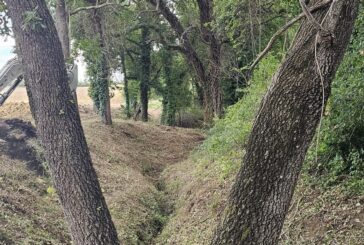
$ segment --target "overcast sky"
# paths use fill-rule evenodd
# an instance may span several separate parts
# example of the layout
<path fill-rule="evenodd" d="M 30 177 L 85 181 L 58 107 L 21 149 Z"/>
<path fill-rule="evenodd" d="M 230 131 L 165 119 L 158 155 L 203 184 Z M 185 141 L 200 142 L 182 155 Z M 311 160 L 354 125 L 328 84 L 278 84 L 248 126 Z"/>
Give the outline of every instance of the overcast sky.
<path fill-rule="evenodd" d="M 7 61 L 15 56 L 14 52 L 13 54 L 12 52 L 14 48 L 15 44 L 15 42 L 13 38 L 9 37 L 1 37 L 0 35 L 0 70 L 5 65 Z M 83 82 L 85 80 L 86 76 L 86 66 L 81 57 L 77 59 L 79 75 L 79 82 Z"/>
<path fill-rule="evenodd" d="M 15 44 L 14 40 L 12 38 L 8 38 L 0 37 L 0 69 L 4 66 L 7 61 L 15 56 L 12 52 L 13 48 Z"/>

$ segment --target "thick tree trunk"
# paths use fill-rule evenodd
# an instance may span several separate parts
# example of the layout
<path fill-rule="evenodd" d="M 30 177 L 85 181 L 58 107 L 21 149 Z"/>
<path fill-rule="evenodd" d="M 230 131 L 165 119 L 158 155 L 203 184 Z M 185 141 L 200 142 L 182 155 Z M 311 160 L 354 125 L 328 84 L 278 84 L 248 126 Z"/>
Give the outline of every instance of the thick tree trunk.
<path fill-rule="evenodd" d="M 302 25 L 297 35 L 293 45 L 285 60 L 274 77 L 272 84 L 262 103 L 248 142 L 242 167 L 230 194 L 223 221 L 216 232 L 212 244 L 277 244 L 280 234 L 306 153 L 320 120 L 323 103 L 327 101 L 330 91 L 331 84 L 350 38 L 358 7 L 358 0 L 333 1 L 332 9 L 326 8 L 318 11 L 315 16 L 320 23 L 328 12 L 322 26 L 333 35 L 322 32 L 318 33 L 318 42 L 316 56 L 315 51 L 316 31 L 313 24 L 306 20 Z M 323 81 L 321 81 L 316 62 L 319 64 L 322 73 Z M 313 3 L 317 3 L 321 0 L 317 0 Z"/>
<path fill-rule="evenodd" d="M 100 91 L 98 91 L 99 95 L 99 101 L 100 105 L 99 112 L 103 123 L 107 125 L 112 125 L 111 107 L 110 103 L 109 82 L 109 74 L 110 76 L 109 66 L 107 62 L 107 56 L 105 52 L 106 47 L 104 33 L 102 23 L 102 19 L 100 15 L 100 10 L 94 9 L 92 19 L 95 33 L 97 36 L 99 45 L 102 53 L 100 63 L 100 72 L 101 76 L 99 85 Z"/>
<path fill-rule="evenodd" d="M 147 27 L 142 27 L 141 30 L 142 31 L 141 36 L 141 42 L 140 46 L 141 50 L 140 65 L 141 72 L 140 73 L 140 90 L 141 112 L 141 117 L 142 121 L 147 122 L 148 120 L 148 104 L 149 100 L 148 96 L 149 90 L 150 75 L 151 57 L 150 31 Z"/>
<path fill-rule="evenodd" d="M 72 98 L 70 89 L 67 82 L 67 75 L 61 46 L 54 23 L 44 0 L 6 0 L 12 22 L 13 29 L 23 64 L 25 77 L 30 94 L 30 104 L 34 112 L 38 136 L 44 146 L 46 159 L 49 165 L 54 184 L 63 207 L 65 216 L 70 228 L 72 238 L 75 244 L 83 245 L 106 244 L 118 244 L 117 234 L 99 184 L 96 173 L 93 167 L 76 106 L 71 102 Z M 25 17 L 27 12 L 34 12 L 39 19 L 37 23 L 27 23 Z"/>

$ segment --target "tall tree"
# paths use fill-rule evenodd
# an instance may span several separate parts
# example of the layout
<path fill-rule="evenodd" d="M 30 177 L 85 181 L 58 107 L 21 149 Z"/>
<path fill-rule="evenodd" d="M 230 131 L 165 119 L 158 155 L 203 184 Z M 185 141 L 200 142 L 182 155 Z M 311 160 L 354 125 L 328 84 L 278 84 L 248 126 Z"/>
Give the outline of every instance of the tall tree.
<path fill-rule="evenodd" d="M 144 26 L 141 29 L 140 52 L 140 63 L 139 61 L 140 69 L 140 90 L 141 112 L 141 118 L 144 122 L 148 121 L 148 104 L 149 100 L 148 98 L 150 78 L 151 56 L 151 48 L 150 31 L 148 27 Z"/>
<path fill-rule="evenodd" d="M 129 91 L 129 79 L 126 66 L 126 57 L 125 46 L 121 47 L 120 56 L 122 72 L 124 76 L 124 88 L 125 106 L 126 117 L 129 119 L 131 118 L 130 98 Z"/>
<path fill-rule="evenodd" d="M 212 244 L 277 244 L 280 234 L 306 153 L 318 125 L 330 92 L 331 84 L 349 41 L 358 8 L 359 0 L 343 0 L 341 1 L 326 1 L 327 5 L 316 12 L 313 16 L 304 8 L 308 17 L 302 24 L 294 42 L 285 60 L 275 75 L 271 86 L 262 103 L 254 124 L 247 146 L 243 163 L 230 194 L 223 221 L 216 231 Z M 310 4 L 322 4 L 322 0 L 314 0 Z"/>
<path fill-rule="evenodd" d="M 45 154 L 56 189 L 63 207 L 65 216 L 70 228 L 72 238 L 75 244 L 118 244 L 117 234 L 99 184 L 96 173 L 92 165 L 91 159 L 76 106 L 72 101 L 71 92 L 67 82 L 67 75 L 61 46 L 54 23 L 44 0 L 5 0 L 11 17 L 13 30 L 22 60 L 27 88 L 30 92 L 30 104 L 34 113 L 38 135 L 45 149 Z"/>
<path fill-rule="evenodd" d="M 57 0 L 56 2 L 56 6 L 55 21 L 56 27 L 61 43 L 64 56 L 64 57 L 66 61 L 71 58 L 70 49 L 70 45 L 69 24 L 69 13 L 66 4 L 65 0 Z"/>
<path fill-rule="evenodd" d="M 72 31 L 72 36 L 76 41 L 74 45 L 83 51 L 83 55 L 87 64 L 87 70 L 90 80 L 89 94 L 93 101 L 95 110 L 100 116 L 103 123 L 107 125 L 111 125 L 112 121 L 109 86 L 110 82 L 111 69 L 109 59 L 109 52 L 106 40 L 105 20 L 108 13 L 107 11 L 107 7 L 113 5 L 103 1 L 101 3 L 97 0 L 81 0 L 83 1 L 75 2 L 78 7 L 81 3 L 81 7 L 76 8 L 72 6 L 71 16 L 76 18 L 72 19 L 72 23 L 74 23 Z"/>
<path fill-rule="evenodd" d="M 208 61 L 204 62 L 205 57 L 200 57 L 191 40 L 189 37 L 189 32 L 196 27 L 192 26 L 186 28 L 184 27 L 178 17 L 168 6 L 167 2 L 164 0 L 146 0 L 151 4 L 162 14 L 176 34 L 176 38 L 180 40 L 180 45 L 174 45 L 170 47 L 184 54 L 186 59 L 193 69 L 196 75 L 199 85 L 203 91 L 204 115 L 206 122 L 211 122 L 214 116 L 219 117 L 221 116 L 223 111 L 222 98 L 222 92 L 220 83 L 221 73 L 221 52 L 222 42 L 212 28 L 213 14 L 213 0 L 197 0 L 199 12 L 199 28 L 201 35 L 202 42 L 208 45 Z"/>
<path fill-rule="evenodd" d="M 97 39 L 97 43 L 101 51 L 101 56 L 98 62 L 99 66 L 98 66 L 100 78 L 96 81 L 98 84 L 98 91 L 97 91 L 99 99 L 99 107 L 98 109 L 101 117 L 104 124 L 109 125 L 113 124 L 112 123 L 111 110 L 109 88 L 109 83 L 110 69 L 107 61 L 106 46 L 101 14 L 101 10 L 97 9 L 92 11 L 92 17 L 93 28 L 95 32 L 95 35 Z"/>
<path fill-rule="evenodd" d="M 62 47 L 64 58 L 66 62 L 70 62 L 71 56 L 70 36 L 69 27 L 70 22 L 69 21 L 70 14 L 65 0 L 57 0 L 56 3 L 55 23 L 58 34 Z M 75 104 L 78 105 L 77 95 L 76 91 L 72 91 L 72 93 L 74 100 Z"/>
<path fill-rule="evenodd" d="M 173 57 L 173 53 L 168 50 L 161 50 L 161 59 L 163 66 L 163 72 L 165 83 L 165 87 L 163 93 L 163 99 L 162 103 L 163 107 L 161 118 L 161 122 L 169 126 L 174 126 L 176 122 L 176 105 L 177 95 L 175 90 L 177 86 L 173 86 L 178 81 L 173 81 L 172 79 Z"/>

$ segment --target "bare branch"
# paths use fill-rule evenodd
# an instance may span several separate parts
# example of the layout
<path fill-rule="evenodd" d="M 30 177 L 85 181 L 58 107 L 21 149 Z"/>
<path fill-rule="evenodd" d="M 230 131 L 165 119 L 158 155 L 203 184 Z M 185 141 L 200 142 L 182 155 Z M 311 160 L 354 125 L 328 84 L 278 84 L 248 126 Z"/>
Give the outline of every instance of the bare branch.
<path fill-rule="evenodd" d="M 105 3 L 101 4 L 97 4 L 92 6 L 82 7 L 76 9 L 70 13 L 71 16 L 76 14 L 82 11 L 86 11 L 99 9 L 110 6 L 120 6 L 125 7 L 130 5 L 130 2 L 126 3 L 128 4 L 123 5 L 119 3 L 114 3 L 107 1 Z"/>
<path fill-rule="evenodd" d="M 307 15 L 305 13 L 301 13 L 301 14 L 297 16 L 291 20 L 273 35 L 270 40 L 266 47 L 258 56 L 254 61 L 248 70 L 252 71 L 257 65 L 265 56 L 270 50 L 275 42 L 281 34 L 282 34 L 286 31 L 293 25 Z M 333 1 L 334 0 L 326 0 L 310 8 L 308 11 L 310 14 L 324 7 L 325 7 Z"/>
<path fill-rule="evenodd" d="M 299 0 L 301 7 L 303 11 L 303 12 L 308 20 L 314 25 L 317 30 L 321 31 L 325 31 L 323 27 L 322 27 L 320 23 L 319 24 L 308 9 L 306 4 L 305 4 L 304 0 Z"/>
<path fill-rule="evenodd" d="M 163 32 L 161 29 L 154 25 L 148 24 L 138 24 L 128 29 L 126 32 L 131 32 L 144 27 L 148 28 L 154 31 L 159 36 L 159 40 L 155 40 L 163 45 L 168 49 L 180 52 L 186 55 L 187 51 L 183 46 L 171 43 L 168 42 L 163 34 Z M 126 39 L 130 41 L 128 38 Z"/>

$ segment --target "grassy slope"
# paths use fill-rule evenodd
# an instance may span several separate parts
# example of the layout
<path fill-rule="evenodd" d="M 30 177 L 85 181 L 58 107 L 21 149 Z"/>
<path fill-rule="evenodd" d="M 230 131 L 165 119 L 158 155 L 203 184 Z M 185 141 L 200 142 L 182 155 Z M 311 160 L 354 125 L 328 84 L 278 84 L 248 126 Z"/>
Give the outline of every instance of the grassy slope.
<path fill-rule="evenodd" d="M 175 193 L 176 210 L 158 238 L 158 244 L 209 244 L 214 231 L 222 212 L 235 176 L 240 166 L 244 153 L 244 145 L 249 134 L 255 114 L 261 99 L 268 85 L 270 78 L 279 62 L 272 57 L 269 57 L 262 62 L 264 69 L 259 69 L 255 72 L 251 88 L 242 101 L 231 107 L 224 119 L 217 121 L 208 138 L 196 153 L 185 162 L 174 165 L 166 169 L 164 174 L 168 184 L 167 188 L 170 193 Z M 281 238 L 281 244 L 364 244 L 364 196 L 351 196 L 339 187 L 325 190 L 310 183 L 310 177 L 304 174 L 300 179 Z"/>
<path fill-rule="evenodd" d="M 191 150 L 203 139 L 201 135 L 193 130 L 156 126 L 140 123 L 116 120 L 113 127 L 107 127 L 100 124 L 98 118 L 86 108 L 81 108 L 83 124 L 95 167 L 98 173 L 102 187 L 110 209 L 119 232 L 120 239 L 127 244 L 148 244 L 161 227 L 165 221 L 165 197 L 162 184 L 159 179 L 159 172 L 168 165 L 176 163 L 186 158 Z M 53 244 L 70 244 L 69 237 L 57 199 L 51 188 L 50 180 L 45 177 L 38 176 L 26 169 L 24 162 L 13 160 L 5 156 L 0 156 L 0 244 L 39 244 L 44 241 Z M 10 104 L 0 108 L 0 115 L 2 119 L 15 117 L 30 120 L 28 107 L 24 104 Z"/>
<path fill-rule="evenodd" d="M 324 190 L 317 186 L 310 186 L 308 178 L 302 177 L 296 190 L 289 214 L 286 220 L 280 244 L 364 244 L 364 196 L 348 196 L 345 191 L 339 188 Z M 220 215 L 223 210 L 233 179 L 234 171 L 229 178 L 223 179 L 216 178 L 216 172 L 213 165 L 207 168 L 200 169 L 199 165 L 193 161 L 188 161 L 170 167 L 165 173 L 168 179 L 170 193 L 175 193 L 176 203 L 176 210 L 158 239 L 158 244 L 209 244 Z"/>

